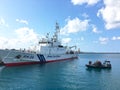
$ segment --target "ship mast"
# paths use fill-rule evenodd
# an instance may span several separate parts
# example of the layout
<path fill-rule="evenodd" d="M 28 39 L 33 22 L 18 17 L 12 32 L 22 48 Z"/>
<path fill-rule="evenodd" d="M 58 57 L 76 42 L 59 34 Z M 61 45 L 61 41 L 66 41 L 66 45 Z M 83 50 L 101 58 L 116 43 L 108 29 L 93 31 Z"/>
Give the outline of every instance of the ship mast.
<path fill-rule="evenodd" d="M 55 32 L 53 37 L 55 42 L 58 41 L 58 34 L 60 31 L 58 23 L 56 21 L 56 25 L 55 28 L 56 32 Z"/>

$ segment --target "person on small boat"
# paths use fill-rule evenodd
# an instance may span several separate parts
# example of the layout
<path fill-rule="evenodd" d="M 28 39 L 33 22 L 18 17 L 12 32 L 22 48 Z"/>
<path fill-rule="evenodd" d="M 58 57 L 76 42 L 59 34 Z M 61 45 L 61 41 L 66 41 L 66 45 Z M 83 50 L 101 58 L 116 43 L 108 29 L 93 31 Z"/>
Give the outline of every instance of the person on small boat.
<path fill-rule="evenodd" d="M 111 67 L 110 61 L 105 60 L 103 64 L 105 67 Z"/>
<path fill-rule="evenodd" d="M 92 65 L 92 61 L 89 61 L 89 65 Z"/>
<path fill-rule="evenodd" d="M 93 65 L 98 66 L 102 66 L 102 65 L 101 61 L 97 60 L 96 63 L 95 61 Z"/>

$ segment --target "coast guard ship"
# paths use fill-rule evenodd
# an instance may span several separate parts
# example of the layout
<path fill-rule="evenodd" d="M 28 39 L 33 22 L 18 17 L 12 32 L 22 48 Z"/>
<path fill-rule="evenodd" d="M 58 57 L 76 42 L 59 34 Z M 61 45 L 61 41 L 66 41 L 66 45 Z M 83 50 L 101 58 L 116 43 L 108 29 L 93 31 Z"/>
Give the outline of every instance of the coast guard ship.
<path fill-rule="evenodd" d="M 1 49 L 0 52 L 0 65 L 11 66 L 24 65 L 33 64 L 37 64 L 50 62 L 61 61 L 66 60 L 70 60 L 78 58 L 78 51 L 73 50 L 72 48 L 76 46 L 69 47 L 65 46 L 64 47 L 58 39 L 59 27 L 58 23 L 56 23 L 56 30 L 52 38 L 49 38 L 49 34 L 46 35 L 46 37 L 41 39 L 38 43 L 38 45 L 34 51 L 28 50 L 23 50 L 9 49 L 11 50 L 7 49 Z"/>

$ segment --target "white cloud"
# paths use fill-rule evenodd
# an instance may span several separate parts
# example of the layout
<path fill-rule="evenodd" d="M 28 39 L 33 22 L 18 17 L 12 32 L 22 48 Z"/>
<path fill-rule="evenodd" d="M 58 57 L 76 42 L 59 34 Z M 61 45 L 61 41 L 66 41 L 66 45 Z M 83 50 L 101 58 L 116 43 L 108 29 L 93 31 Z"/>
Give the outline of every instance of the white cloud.
<path fill-rule="evenodd" d="M 62 41 L 63 44 L 68 44 L 71 40 L 71 38 L 63 38 Z"/>
<path fill-rule="evenodd" d="M 89 18 L 89 15 L 85 13 L 84 13 L 81 15 L 85 18 Z"/>
<path fill-rule="evenodd" d="M 4 26 L 8 27 L 8 25 L 5 21 L 4 18 L 0 18 L 0 26 Z"/>
<path fill-rule="evenodd" d="M 12 49 L 13 48 L 17 49 L 22 48 L 28 48 L 29 46 L 37 44 L 37 43 L 39 39 L 38 40 L 38 36 L 34 31 L 34 30 L 27 27 L 22 27 L 24 28 L 20 28 L 16 30 L 15 31 L 16 37 L 12 38 L 10 38 L 0 37 L 0 42 L 1 40 L 0 44 L 0 48 L 4 49 L 7 48 Z"/>
<path fill-rule="evenodd" d="M 117 36 L 113 36 L 112 39 L 113 40 L 120 40 L 120 36 L 116 37 Z"/>
<path fill-rule="evenodd" d="M 8 39 L 3 37 L 0 37 L 0 48 L 2 48 L 6 47 L 7 43 L 8 43 Z"/>
<path fill-rule="evenodd" d="M 0 25 L 4 25 L 5 24 L 5 20 L 2 18 L 0 18 Z"/>
<path fill-rule="evenodd" d="M 72 5 L 80 5 L 84 4 L 93 5 L 99 2 L 101 0 L 72 0 L 70 1 L 74 4 Z"/>
<path fill-rule="evenodd" d="M 3 49 L 7 48 L 11 49 L 16 46 L 18 45 L 17 40 L 18 39 L 8 38 L 4 37 L 0 37 L 0 42 L 1 40 L 0 44 L 0 48 Z"/>
<path fill-rule="evenodd" d="M 99 42 L 97 41 L 93 41 L 93 43 L 97 44 Z"/>
<path fill-rule="evenodd" d="M 61 27 L 60 33 L 66 35 L 64 34 L 76 33 L 82 31 L 86 31 L 89 25 L 88 21 L 89 23 L 89 20 L 83 20 L 83 21 L 76 17 L 77 18 L 71 19 L 73 20 L 69 19 L 68 19 L 67 23 L 62 29 Z"/>
<path fill-rule="evenodd" d="M 22 23 L 28 25 L 28 21 L 22 19 L 20 20 L 21 19 L 16 19 L 17 22 Z"/>
<path fill-rule="evenodd" d="M 92 25 L 93 30 L 91 31 L 98 34 L 101 33 L 102 33 L 102 32 L 98 30 L 98 28 L 94 25 Z"/>
<path fill-rule="evenodd" d="M 34 41 L 34 43 L 37 39 L 37 34 L 33 31 L 34 30 L 27 27 L 22 27 L 24 28 L 20 28 L 16 30 L 15 31 L 18 37 L 21 41 L 22 42 L 30 42 Z"/>
<path fill-rule="evenodd" d="M 107 44 L 107 43 L 109 40 L 109 38 L 105 37 L 99 37 L 99 40 L 101 44 Z"/>
<path fill-rule="evenodd" d="M 84 37 L 82 37 L 79 39 L 83 41 L 84 39 Z"/>
<path fill-rule="evenodd" d="M 103 7 L 98 11 L 97 16 L 102 16 L 103 20 L 105 21 L 105 25 L 106 29 L 119 28 L 120 28 L 120 10 L 119 12 L 120 6 L 120 0 L 104 0 L 104 5 L 106 6 Z"/>

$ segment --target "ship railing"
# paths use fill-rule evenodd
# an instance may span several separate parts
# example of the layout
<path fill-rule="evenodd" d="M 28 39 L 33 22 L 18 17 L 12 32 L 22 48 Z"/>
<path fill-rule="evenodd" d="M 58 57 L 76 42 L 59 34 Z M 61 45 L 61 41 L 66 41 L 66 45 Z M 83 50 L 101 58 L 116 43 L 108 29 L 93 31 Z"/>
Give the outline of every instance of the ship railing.
<path fill-rule="evenodd" d="M 66 54 L 79 54 L 79 52 L 78 51 L 70 50 L 71 51 L 66 51 Z"/>
<path fill-rule="evenodd" d="M 4 60 L 4 59 L 8 58 L 8 57 L 12 51 L 13 50 L 9 50 L 8 54 L 3 58 L 3 62 Z M 10 56 L 9 58 L 11 58 Z"/>

